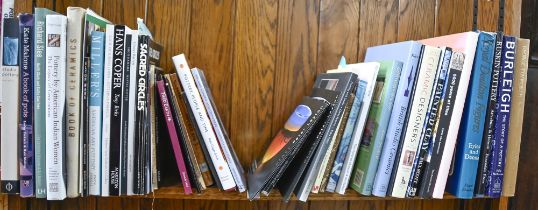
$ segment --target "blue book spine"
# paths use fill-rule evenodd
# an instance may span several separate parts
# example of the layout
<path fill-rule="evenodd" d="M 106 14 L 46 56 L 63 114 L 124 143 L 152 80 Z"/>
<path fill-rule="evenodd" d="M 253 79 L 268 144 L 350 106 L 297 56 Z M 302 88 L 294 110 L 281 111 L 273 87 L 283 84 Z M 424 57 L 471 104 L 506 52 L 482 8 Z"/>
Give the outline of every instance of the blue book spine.
<path fill-rule="evenodd" d="M 359 80 L 352 107 L 349 114 L 348 120 L 345 126 L 343 136 L 337 152 L 335 160 L 332 166 L 331 172 L 328 183 L 326 189 L 327 192 L 334 192 L 336 188 L 341 172 L 344 162 L 345 158 L 347 154 L 350 142 L 353 135 L 356 122 L 358 118 L 362 102 L 367 85 L 367 82 L 363 80 Z"/>
<path fill-rule="evenodd" d="M 19 17 L 19 39 L 20 45 L 19 56 L 21 68 L 20 79 L 20 95 L 19 101 L 20 103 L 19 132 L 20 148 L 19 155 L 20 183 L 20 193 L 21 197 L 30 197 L 34 195 L 34 159 L 33 124 L 33 57 L 33 38 L 34 19 L 32 14 L 21 14 Z"/>
<path fill-rule="evenodd" d="M 464 198 L 469 199 L 473 197 L 482 140 L 484 129 L 492 71 L 494 57 L 495 39 L 495 34 L 481 32 L 479 38 L 475 56 L 469 90 L 466 97 L 467 98 L 460 128 L 454 162 L 454 172 L 448 177 L 447 191 L 459 198 Z"/>
<path fill-rule="evenodd" d="M 394 45 L 387 45 L 386 49 L 379 48 L 379 53 L 370 57 L 367 52 L 366 62 L 371 61 L 387 59 L 394 59 L 404 62 L 398 84 L 398 89 L 394 101 L 394 105 L 391 113 L 383 146 L 379 160 L 372 190 L 373 195 L 381 197 L 385 197 L 387 192 L 388 186 L 394 163 L 397 149 L 400 142 L 400 138 L 408 107 L 413 83 L 416 75 L 418 63 L 421 53 L 421 44 L 414 42 L 405 42 L 406 44 L 404 49 L 396 45 L 404 45 L 404 43 L 398 43 Z M 388 55 L 384 56 L 383 51 L 385 52 L 398 51 L 397 55 L 392 56 Z M 404 57 L 397 57 L 399 56 L 406 56 Z"/>
<path fill-rule="evenodd" d="M 486 195 L 492 197 L 500 197 L 501 194 L 504 172 L 505 157 L 507 142 L 510 118 L 511 101 L 512 91 L 513 77 L 515 62 L 514 63 L 516 42 L 515 37 L 509 36 L 504 36 L 503 41 L 503 45 L 501 65 L 501 72 L 499 76 L 499 84 L 497 94 L 497 98 L 498 100 L 496 108 L 497 114 L 495 122 L 495 126 L 494 135 L 492 141 L 492 157 L 489 164 L 490 165 L 490 169 L 488 177 L 487 191 Z"/>
<path fill-rule="evenodd" d="M 91 31 L 90 57 L 89 96 L 89 164 L 88 162 L 89 170 L 89 193 L 92 195 L 100 195 L 101 189 L 101 138 L 102 118 L 103 76 L 104 68 L 105 36 L 105 32 L 95 31 Z"/>

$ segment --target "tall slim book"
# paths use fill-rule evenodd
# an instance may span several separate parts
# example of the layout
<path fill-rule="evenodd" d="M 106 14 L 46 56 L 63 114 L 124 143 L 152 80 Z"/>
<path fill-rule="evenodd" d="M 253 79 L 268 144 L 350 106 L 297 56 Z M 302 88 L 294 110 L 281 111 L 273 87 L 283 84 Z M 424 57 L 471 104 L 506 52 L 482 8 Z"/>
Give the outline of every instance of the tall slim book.
<path fill-rule="evenodd" d="M 110 194 L 109 190 L 110 178 L 109 170 L 110 164 L 111 144 L 111 114 L 110 110 L 112 105 L 112 100 L 111 96 L 112 88 L 112 77 L 113 71 L 112 66 L 113 60 L 114 38 L 114 25 L 108 24 L 106 27 L 104 58 L 103 80 L 102 115 L 102 134 L 101 143 L 102 147 L 101 152 L 101 196 L 109 196 Z"/>
<path fill-rule="evenodd" d="M 1 162 L 0 164 L 1 168 L 0 181 L 2 193 L 11 194 L 17 194 L 20 190 L 19 184 L 18 151 L 18 131 L 19 95 L 19 76 L 20 76 L 18 52 L 19 48 L 19 22 L 17 18 L 5 18 L 3 28 L 3 41 L 1 75 L 2 111 L 0 128 L 1 142 L 0 148 Z"/>
<path fill-rule="evenodd" d="M 33 56 L 34 50 L 33 48 L 34 44 L 33 36 L 34 30 L 34 16 L 31 14 L 19 14 L 19 39 L 20 78 L 20 96 L 19 101 L 20 105 L 19 120 L 19 138 L 20 154 L 19 158 L 20 180 L 20 193 L 21 197 L 30 197 L 34 196 L 34 146 L 34 139 L 33 128 L 34 122 L 33 113 L 33 106 L 34 100 L 33 96 L 34 68 Z"/>
<path fill-rule="evenodd" d="M 228 164 L 224 158 L 214 132 L 211 128 L 210 121 L 198 90 L 196 87 L 194 80 L 187 63 L 184 55 L 180 54 L 172 58 L 174 62 L 178 76 L 185 91 L 188 99 L 189 105 L 197 117 L 196 118 L 196 122 L 200 129 L 204 142 L 208 149 L 212 162 L 217 170 L 216 172 L 224 190 L 230 190 L 236 186 Z"/>
<path fill-rule="evenodd" d="M 403 63 L 398 61 L 381 61 L 380 66 L 375 85 L 372 103 L 367 121 L 365 130 L 363 134 L 354 171 L 351 187 L 358 192 L 364 195 L 371 195 L 373 184 L 377 170 L 381 151 L 385 138 L 391 112 L 392 112 L 394 101 L 402 69 Z"/>
<path fill-rule="evenodd" d="M 46 78 L 45 65 L 46 62 L 45 51 L 47 41 L 45 32 L 46 24 L 46 15 L 57 14 L 57 13 L 45 8 L 35 8 L 34 49 L 34 123 L 33 130 L 34 136 L 35 180 L 35 194 L 37 198 L 46 198 L 46 180 L 45 171 L 46 163 L 45 165 L 46 148 L 45 144 L 46 128 L 45 115 L 46 117 L 45 100 L 45 82 Z"/>
<path fill-rule="evenodd" d="M 46 100 L 46 122 L 47 126 L 46 131 L 46 146 L 47 150 L 46 161 L 47 195 L 47 200 L 62 200 L 66 198 L 66 194 L 65 143 L 65 139 L 66 101 L 65 97 L 66 79 L 66 54 L 67 42 L 66 38 L 67 30 L 67 17 L 62 15 L 48 15 L 46 18 L 46 35 L 47 39 L 46 52 L 46 92 L 45 96 Z"/>
<path fill-rule="evenodd" d="M 128 90 L 128 94 L 125 94 L 124 99 L 128 100 L 127 119 L 123 121 L 127 123 L 127 149 L 126 153 L 127 157 L 127 160 L 125 165 L 126 169 L 122 169 L 122 171 L 126 171 L 126 183 L 122 186 L 126 186 L 126 195 L 134 195 L 134 183 L 135 173 L 134 169 L 135 161 L 135 155 L 134 157 L 136 130 L 135 117 L 137 106 L 136 101 L 137 85 L 138 81 L 136 79 L 138 73 L 137 69 L 138 65 L 138 31 L 134 30 L 131 30 L 131 42 L 126 44 L 130 45 L 130 54 L 126 54 L 126 58 L 129 58 L 129 63 L 125 63 L 129 65 L 130 75 L 126 75 L 124 76 L 130 80 L 125 79 L 125 83 L 129 82 L 128 88 L 123 88 Z"/>
<path fill-rule="evenodd" d="M 516 51 L 512 101 L 512 107 L 510 115 L 510 126 L 508 130 L 508 140 L 506 151 L 506 161 L 504 169 L 504 174 L 502 196 L 514 196 L 515 190 L 518 167 L 520 146 L 521 140 L 524 113 L 528 66 L 529 50 L 530 40 L 526 39 L 516 38 Z"/>
<path fill-rule="evenodd" d="M 373 47 L 368 48 L 365 57 L 365 61 L 368 62 L 383 60 L 397 60 L 403 62 L 402 71 L 400 77 L 392 111 L 383 146 L 372 190 L 372 194 L 376 196 L 385 197 L 387 190 L 389 181 L 391 176 L 397 149 L 400 142 L 400 138 L 402 131 L 412 90 L 416 74 L 418 70 L 419 59 L 421 54 L 422 44 L 414 41 L 403 42 Z"/>

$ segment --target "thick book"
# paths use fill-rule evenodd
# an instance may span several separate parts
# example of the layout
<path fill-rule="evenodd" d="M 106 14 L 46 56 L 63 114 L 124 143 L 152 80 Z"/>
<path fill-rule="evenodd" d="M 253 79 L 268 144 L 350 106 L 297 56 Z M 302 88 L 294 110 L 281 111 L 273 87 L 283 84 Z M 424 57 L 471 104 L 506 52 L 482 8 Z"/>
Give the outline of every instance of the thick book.
<path fill-rule="evenodd" d="M 506 151 L 506 160 L 504 170 L 504 174 L 502 196 L 514 196 L 515 191 L 518 167 L 520 146 L 521 140 L 523 123 L 527 78 L 529 51 L 530 40 L 526 39 L 516 38 L 516 51 L 514 76 L 511 111 L 510 114 L 510 126 L 508 130 L 508 140 Z"/>
<path fill-rule="evenodd" d="M 489 169 L 489 164 L 491 157 L 491 141 L 493 137 L 494 133 L 496 115 L 497 96 L 497 89 L 499 84 L 499 80 L 501 68 L 502 51 L 503 43 L 503 36 L 504 36 L 502 32 L 497 32 L 496 36 L 494 52 L 494 60 L 492 68 L 491 83 L 489 87 L 488 101 L 486 109 L 486 115 L 484 128 L 484 132 L 482 136 L 482 141 L 480 149 L 480 153 L 479 162 L 476 180 L 475 185 L 474 193 L 476 197 L 484 197 L 486 190 L 487 180 Z"/>
<path fill-rule="evenodd" d="M 485 32 L 481 32 L 479 35 L 473 68 L 471 75 L 470 87 L 468 92 L 459 133 L 454 159 L 454 171 L 449 177 L 446 191 L 459 198 L 465 198 L 469 199 L 473 197 L 481 143 L 484 128 L 490 83 L 494 56 L 495 34 Z"/>
<path fill-rule="evenodd" d="M 354 130 L 345 155 L 345 158 L 342 164 L 340 175 L 334 191 L 340 194 L 344 194 L 348 186 L 353 168 L 356 159 L 359 146 L 366 122 L 371 103 L 376 80 L 380 64 L 377 62 L 370 62 L 366 63 L 360 63 L 347 65 L 345 68 L 327 71 L 330 73 L 335 72 L 351 72 L 357 75 L 359 80 L 366 81 L 366 89 L 362 100 L 358 118 L 354 126 Z"/>
<path fill-rule="evenodd" d="M 409 112 L 408 122 L 403 135 L 401 152 L 398 156 L 398 166 L 394 172 L 394 182 L 391 196 L 401 198 L 405 197 L 414 160 L 415 159 L 418 147 L 418 143 L 423 127 L 427 113 L 427 109 L 434 85 L 434 80 L 436 76 L 439 62 L 441 55 L 441 49 L 430 46 L 425 46 L 422 56 L 422 61 L 420 67 L 419 73 L 416 79 L 416 85 L 412 102 Z"/>
<path fill-rule="evenodd" d="M 492 139 L 492 154 L 490 162 L 490 170 L 488 176 L 486 196 L 497 198 L 501 196 L 502 186 L 504 175 L 504 170 L 506 154 L 506 149 L 510 124 L 511 104 L 514 74 L 516 47 L 516 38 L 512 36 L 503 36 L 503 46 L 501 63 L 502 67 L 499 76 L 499 84 L 497 94 L 497 98 L 498 100 L 496 108 L 497 115 L 495 122 L 494 136 Z"/>
<path fill-rule="evenodd" d="M 46 76 L 45 67 L 46 60 L 45 57 L 45 49 L 47 41 L 45 31 L 46 23 L 46 15 L 57 14 L 57 13 L 45 8 L 35 8 L 35 12 L 34 19 L 35 23 L 34 38 L 34 122 L 33 131 L 34 137 L 35 181 L 35 194 L 36 198 L 46 198 L 45 155 L 46 155 L 45 136 L 46 125 L 45 120 L 46 113 L 45 104 L 45 74 Z"/>
<path fill-rule="evenodd" d="M 111 148 L 111 113 L 110 111 L 112 103 L 111 93 L 112 91 L 112 77 L 113 71 L 112 66 L 113 60 L 114 38 L 114 25 L 108 24 L 106 25 L 105 42 L 105 48 L 103 74 L 103 78 L 102 115 L 102 123 L 101 146 L 101 196 L 110 196 L 109 190 L 110 176 L 109 172 Z"/>
<path fill-rule="evenodd" d="M 66 78 L 67 48 L 67 17 L 62 15 L 46 15 L 46 35 L 47 39 L 46 52 L 46 92 L 45 96 L 46 100 L 46 122 L 47 126 L 46 131 L 46 147 L 47 151 L 46 160 L 47 196 L 47 200 L 62 200 L 66 198 L 66 170 L 65 166 L 66 162 L 65 155 L 65 141 L 66 99 L 65 101 Z"/>
<path fill-rule="evenodd" d="M 344 111 L 345 105 L 349 97 L 349 94 L 353 87 L 351 86 L 356 85 L 357 75 L 349 72 L 341 72 L 343 73 L 322 74 L 318 75 L 314 84 L 314 88 L 321 88 L 329 90 L 333 90 L 339 92 L 339 97 L 337 102 L 335 105 L 335 112 L 330 115 L 328 119 L 329 124 L 321 141 L 311 161 L 311 166 L 307 170 L 303 181 L 300 186 L 299 190 L 296 192 L 298 199 L 304 202 L 307 200 L 308 196 L 312 190 L 315 190 L 315 183 L 319 173 L 324 171 L 324 169 L 327 165 L 330 153 L 326 151 L 331 151 L 334 146 L 334 143 L 337 130 Z"/>
<path fill-rule="evenodd" d="M 399 81 L 402 70 L 403 63 L 398 61 L 380 61 L 380 65 L 372 98 L 372 103 L 366 125 L 359 148 L 357 160 L 355 164 L 355 168 L 352 177 L 351 188 L 364 195 L 371 195 L 373 184 L 377 170 L 381 151 L 384 142 L 389 121 L 393 107 Z"/>
<path fill-rule="evenodd" d="M 80 116 L 81 80 L 82 66 L 83 62 L 82 57 L 82 47 L 83 41 L 82 37 L 83 33 L 85 9 L 77 7 L 67 7 L 67 14 L 68 23 L 67 30 L 67 40 L 69 40 L 67 49 L 66 80 L 66 122 L 66 152 L 67 182 L 67 196 L 71 198 L 79 196 L 79 179 L 81 178 L 80 169 L 80 158 L 79 154 L 81 153 L 80 146 Z"/>
<path fill-rule="evenodd" d="M 20 181 L 20 193 L 21 197 L 34 197 L 34 161 L 34 140 L 33 127 L 34 123 L 33 112 L 34 114 L 33 107 L 34 100 L 33 96 L 34 68 L 33 56 L 34 50 L 33 48 L 34 44 L 34 16 L 31 14 L 19 14 L 19 48 L 20 70 L 20 92 L 19 102 L 20 106 L 19 113 L 19 141 L 20 153 L 19 157 Z"/>
<path fill-rule="evenodd" d="M 383 197 L 386 195 L 389 181 L 395 160 L 396 153 L 400 140 L 410 98 L 418 66 L 419 59 L 421 54 L 422 44 L 414 41 L 408 41 L 397 43 L 372 47 L 367 49 L 365 57 L 365 62 L 370 62 L 382 60 L 395 60 L 403 62 L 402 71 L 399 80 L 397 91 L 395 96 L 394 103 L 385 138 L 382 151 L 380 155 L 379 162 L 373 185 L 372 194 L 376 196 Z"/>
<path fill-rule="evenodd" d="M 448 71 L 452 52 L 451 48 L 443 47 L 441 56 L 439 62 L 437 75 L 434 81 L 434 85 L 427 110 L 425 121 L 419 142 L 419 146 L 416 157 L 413 163 L 410 179 L 407 190 L 407 197 L 412 197 L 416 196 L 418 190 L 421 182 L 425 165 L 425 160 L 431 144 L 431 141 L 435 131 L 435 126 L 438 121 L 442 106 L 440 106 Z"/>
<path fill-rule="evenodd" d="M 455 52 L 459 52 L 463 53 L 464 61 L 461 66 L 461 73 L 457 88 L 457 95 L 455 95 L 450 123 L 446 132 L 446 139 L 444 149 L 442 153 L 441 161 L 439 166 L 433 194 L 433 198 L 441 198 L 443 197 L 447 179 L 451 163 L 459 129 L 464 105 L 466 99 L 467 91 L 474 59 L 478 37 L 478 33 L 474 32 L 465 32 L 461 33 L 449 35 L 423 40 L 421 41 L 422 43 L 436 46 L 443 46 L 445 45 L 453 49 L 453 57 Z"/>
<path fill-rule="evenodd" d="M 249 199 L 252 200 L 259 196 L 260 191 L 269 183 L 280 178 L 278 172 L 284 168 L 284 171 L 296 155 L 299 149 L 304 143 L 306 139 L 318 122 L 330 104 L 324 99 L 320 99 L 304 97 L 301 103 L 295 109 L 286 122 L 284 126 L 275 136 L 260 159 L 253 163 L 253 168 L 247 179 L 249 187 L 247 193 Z"/>
<path fill-rule="evenodd" d="M 209 152 L 212 162 L 217 170 L 216 172 L 224 190 L 229 190 L 235 187 L 236 185 L 234 181 L 229 167 L 222 153 L 214 132 L 211 128 L 210 121 L 206 110 L 203 106 L 203 103 L 199 92 L 195 84 L 194 79 L 183 54 L 174 56 L 173 59 L 179 79 L 180 79 L 182 86 L 185 91 L 190 106 L 193 112 L 196 117 L 196 122 L 198 126 L 205 144 Z"/>
<path fill-rule="evenodd" d="M 90 63 L 89 92 L 90 90 L 89 99 L 89 145 L 88 150 L 89 160 L 88 164 L 89 168 L 88 172 L 89 192 L 90 195 L 101 195 L 101 153 L 102 115 L 103 109 L 102 105 L 103 97 L 103 77 L 104 63 L 105 32 L 93 31 L 91 37 L 91 43 L 90 47 L 91 51 L 90 56 Z"/>
<path fill-rule="evenodd" d="M 192 74 L 202 98 L 203 103 L 207 110 L 211 123 L 216 134 L 221 148 L 227 160 L 239 192 L 244 192 L 246 189 L 246 180 L 243 169 L 235 152 L 223 124 L 219 114 L 208 84 L 202 70 L 195 68 L 192 70 Z"/>
<path fill-rule="evenodd" d="M 161 81 L 157 81 L 157 87 L 162 106 L 164 113 L 164 119 L 167 123 L 168 130 L 174 151 L 174 154 L 176 161 L 177 166 L 180 173 L 181 178 L 185 194 L 192 194 L 192 190 L 186 168 L 181 148 L 179 144 L 179 141 L 171 111 L 170 105 L 168 101 L 169 100 L 164 87 L 164 81 L 160 80 Z"/>
<path fill-rule="evenodd" d="M 1 140 L 1 159 L 1 168 L 0 181 L 2 193 L 11 194 L 17 194 L 20 190 L 19 184 L 18 151 L 18 132 L 19 94 L 19 78 L 20 74 L 19 63 L 19 23 L 18 18 L 5 18 L 3 27 L 2 64 L 1 84 L 2 86 L 2 111 L 0 128 Z"/>
<path fill-rule="evenodd" d="M 348 150 L 353 133 L 355 129 L 355 125 L 358 119 L 363 99 L 366 89 L 368 83 L 364 80 L 359 80 L 357 86 L 356 92 L 354 94 L 353 104 L 349 113 L 348 119 L 346 123 L 340 144 L 334 160 L 332 166 L 328 179 L 328 182 L 325 191 L 330 192 L 334 192 L 341 173 L 344 162 L 347 155 Z"/>

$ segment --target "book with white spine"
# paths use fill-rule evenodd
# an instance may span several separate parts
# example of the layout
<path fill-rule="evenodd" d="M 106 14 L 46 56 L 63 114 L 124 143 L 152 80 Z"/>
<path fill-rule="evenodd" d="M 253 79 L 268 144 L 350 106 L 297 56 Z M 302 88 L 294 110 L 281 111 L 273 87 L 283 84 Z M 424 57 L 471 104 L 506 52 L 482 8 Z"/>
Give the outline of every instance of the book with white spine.
<path fill-rule="evenodd" d="M 328 73 L 347 72 L 351 72 L 358 75 L 359 80 L 367 81 L 367 86 L 362 100 L 358 118 L 355 125 L 355 130 L 353 133 L 343 165 L 341 170 L 339 179 L 336 186 L 335 193 L 344 194 L 346 189 L 348 188 L 349 182 L 355 161 L 367 118 L 372 99 L 376 79 L 380 64 L 377 62 L 367 62 L 365 63 L 349 64 L 344 68 L 327 71 Z"/>
<path fill-rule="evenodd" d="M 127 195 L 134 195 L 134 161 L 134 157 L 135 131 L 135 125 L 136 93 L 137 81 L 136 79 L 138 63 L 138 30 L 131 30 L 130 33 L 132 35 L 131 44 L 130 42 L 131 47 L 130 72 L 130 82 L 129 95 L 128 116 L 129 121 L 128 126 L 128 134 L 127 165 Z"/>
<path fill-rule="evenodd" d="M 1 149 L 1 164 L 0 162 L 1 170 L 1 193 L 14 194 L 19 193 L 19 179 L 18 156 L 17 139 L 18 131 L 18 115 L 19 105 L 18 101 L 19 93 L 19 66 L 2 66 L 0 70 L 0 94 L 3 101 L 0 108 L 2 112 L 1 117 L 1 121 L 2 123 L 0 127 L 1 141 L 0 147 Z"/>
<path fill-rule="evenodd" d="M 110 119 L 111 115 L 110 111 L 111 103 L 111 97 L 112 69 L 112 55 L 113 51 L 114 29 L 114 25 L 110 24 L 106 24 L 105 49 L 104 69 L 103 74 L 103 90 L 102 121 L 101 160 L 101 196 L 109 196 L 109 184 L 110 182 L 109 171 L 110 139 Z"/>
<path fill-rule="evenodd" d="M 193 110 L 195 116 L 197 116 L 196 121 L 201 132 L 204 143 L 208 149 L 209 154 L 213 164 L 217 170 L 217 174 L 224 190 L 228 190 L 237 187 L 227 162 L 225 160 L 219 145 L 215 133 L 211 127 L 211 123 L 204 106 L 199 92 L 184 55 L 180 54 L 172 58 L 179 78 L 182 86 L 187 96 L 189 104 Z"/>
<path fill-rule="evenodd" d="M 46 18 L 46 35 L 47 39 L 46 50 L 46 92 L 45 96 L 46 100 L 46 147 L 47 151 L 46 160 L 47 200 L 62 200 L 66 198 L 65 161 L 65 117 L 66 101 L 65 97 L 66 67 L 66 51 L 67 17 L 62 15 L 48 15 Z"/>

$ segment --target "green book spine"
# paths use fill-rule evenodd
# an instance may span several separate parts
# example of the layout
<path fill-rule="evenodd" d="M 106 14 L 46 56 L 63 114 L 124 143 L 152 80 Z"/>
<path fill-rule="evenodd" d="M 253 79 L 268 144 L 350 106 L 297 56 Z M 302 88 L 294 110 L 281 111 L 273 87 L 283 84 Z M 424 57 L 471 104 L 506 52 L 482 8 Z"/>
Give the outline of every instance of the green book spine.
<path fill-rule="evenodd" d="M 358 192 L 364 195 L 371 195 L 373 185 L 378 164 L 392 110 L 400 76 L 403 64 L 397 61 L 381 61 L 379 71 L 376 82 L 372 102 L 364 132 L 362 138 L 354 171 L 351 187 Z"/>

